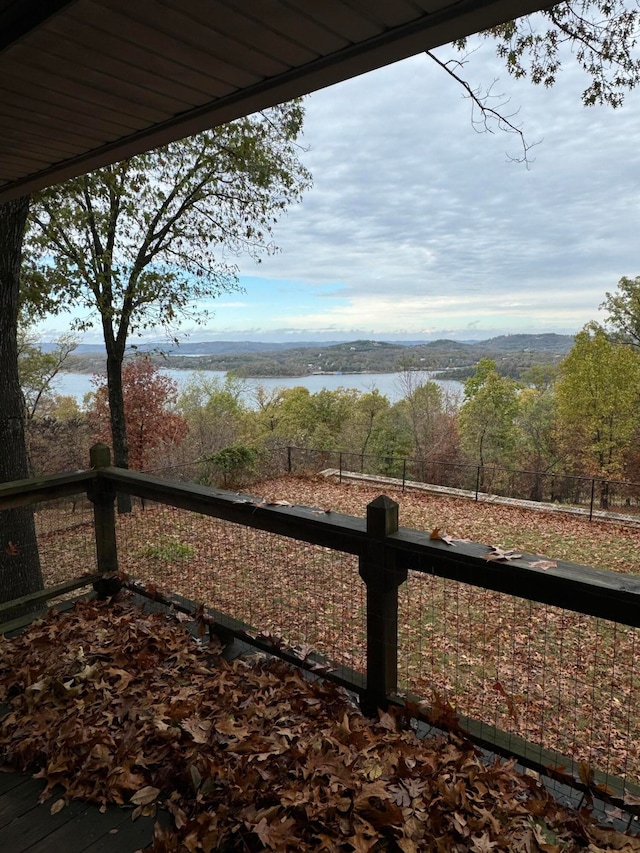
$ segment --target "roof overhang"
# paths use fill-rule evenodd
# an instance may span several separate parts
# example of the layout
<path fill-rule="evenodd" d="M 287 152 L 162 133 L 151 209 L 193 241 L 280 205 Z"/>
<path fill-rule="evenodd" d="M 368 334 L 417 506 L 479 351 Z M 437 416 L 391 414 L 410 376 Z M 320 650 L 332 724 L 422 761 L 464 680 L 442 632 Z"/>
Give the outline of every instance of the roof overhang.
<path fill-rule="evenodd" d="M 491 26 L 554 5 L 540 0 L 313 0 L 69 0 L 0 0 L 0 202 L 44 187 L 402 59 Z"/>

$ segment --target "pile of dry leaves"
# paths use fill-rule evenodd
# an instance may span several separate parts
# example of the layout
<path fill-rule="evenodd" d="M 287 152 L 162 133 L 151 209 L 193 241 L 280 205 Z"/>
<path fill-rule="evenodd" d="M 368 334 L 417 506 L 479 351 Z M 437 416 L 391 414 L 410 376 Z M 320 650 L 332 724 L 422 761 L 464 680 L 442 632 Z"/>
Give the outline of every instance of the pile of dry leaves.
<path fill-rule="evenodd" d="M 376 720 L 365 719 L 339 689 L 321 681 L 307 681 L 298 670 L 266 658 L 226 662 L 215 644 L 202 645 L 176 619 L 158 613 L 146 614 L 129 602 L 103 603 L 84 601 L 67 613 L 50 615 L 17 638 L 0 641 L 0 701 L 11 708 L 0 723 L 0 753 L 2 764 L 46 778 L 45 798 L 59 784 L 65 792 L 51 807 L 56 812 L 71 798 L 131 805 L 134 817 L 166 807 L 174 818 L 171 828 L 156 827 L 153 851 L 403 851 L 475 851 L 558 851 L 640 850 L 640 840 L 598 827 L 587 812 L 570 812 L 551 798 L 535 779 L 515 772 L 511 763 L 485 763 L 470 745 L 452 736 L 419 741 L 401 718 L 382 712 Z"/>

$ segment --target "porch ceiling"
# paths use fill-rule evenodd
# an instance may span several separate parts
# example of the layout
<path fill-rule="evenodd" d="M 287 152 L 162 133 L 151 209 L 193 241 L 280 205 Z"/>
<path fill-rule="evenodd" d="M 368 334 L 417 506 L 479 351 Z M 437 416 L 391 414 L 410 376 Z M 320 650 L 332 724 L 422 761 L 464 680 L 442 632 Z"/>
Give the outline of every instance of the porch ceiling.
<path fill-rule="evenodd" d="M 542 0 L 161 0 L 0 0 L 0 202 L 15 197 L 390 63 L 514 17 L 554 5 Z"/>

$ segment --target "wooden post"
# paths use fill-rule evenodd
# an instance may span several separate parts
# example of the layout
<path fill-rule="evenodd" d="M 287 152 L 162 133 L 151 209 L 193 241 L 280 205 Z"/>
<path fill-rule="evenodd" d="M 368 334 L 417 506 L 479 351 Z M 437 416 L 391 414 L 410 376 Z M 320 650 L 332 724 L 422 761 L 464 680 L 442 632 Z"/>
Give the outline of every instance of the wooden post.
<path fill-rule="evenodd" d="M 384 546 L 385 538 L 398 530 L 398 504 L 383 494 L 367 506 L 367 531 L 369 539 L 365 556 L 361 557 L 359 571 L 367 589 L 367 681 L 366 692 L 362 699 L 362 711 L 369 715 L 375 715 L 377 709 L 387 707 L 387 695 L 397 689 L 397 645 L 398 587 L 407 579 L 407 570 L 396 569 L 394 552 Z"/>
<path fill-rule="evenodd" d="M 115 489 L 109 485 L 94 479 L 90 484 L 87 492 L 89 500 L 93 503 L 97 566 L 98 572 L 103 575 L 114 575 L 118 570 L 114 500 L 115 502 Z M 110 449 L 106 444 L 98 443 L 90 448 L 90 461 L 92 469 L 99 469 L 103 467 L 108 467 L 111 463 Z M 110 584 L 106 578 L 95 583 L 94 588 L 100 597 L 116 593 L 119 584 Z"/>

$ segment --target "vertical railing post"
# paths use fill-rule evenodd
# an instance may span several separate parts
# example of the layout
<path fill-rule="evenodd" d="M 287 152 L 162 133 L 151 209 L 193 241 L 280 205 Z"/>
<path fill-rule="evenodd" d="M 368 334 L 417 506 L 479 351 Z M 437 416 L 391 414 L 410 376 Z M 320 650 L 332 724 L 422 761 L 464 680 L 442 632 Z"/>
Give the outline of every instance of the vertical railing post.
<path fill-rule="evenodd" d="M 118 565 L 115 522 L 115 509 L 114 505 L 116 493 L 114 487 L 96 478 L 91 481 L 87 490 L 88 499 L 93 503 L 97 567 L 98 572 L 103 575 L 115 575 L 118 570 Z M 97 470 L 111 465 L 110 448 L 105 444 L 99 443 L 92 446 L 90 450 L 90 458 L 91 468 Z M 94 586 L 99 595 L 108 595 L 116 591 L 116 586 L 111 591 L 111 586 L 106 579 L 97 582 Z"/>
<path fill-rule="evenodd" d="M 288 474 L 292 474 L 292 450 L 291 446 L 287 446 L 287 468 Z"/>
<path fill-rule="evenodd" d="M 339 452 L 339 482 L 341 485 L 342 481 L 343 461 L 342 452 Z"/>
<path fill-rule="evenodd" d="M 406 458 L 403 458 L 403 462 L 402 481 L 402 490 L 403 494 L 405 492 L 406 476 Z"/>
<path fill-rule="evenodd" d="M 388 695 L 397 690 L 398 620 L 398 587 L 407 579 L 407 570 L 396 568 L 395 551 L 385 546 L 386 537 L 398 531 L 398 504 L 387 496 L 381 495 L 367 506 L 367 528 L 368 540 L 365 553 L 360 559 L 359 573 L 366 585 L 367 671 L 366 691 L 361 701 L 363 713 L 375 715 L 377 708 L 386 708 Z"/>
<path fill-rule="evenodd" d="M 480 484 L 481 471 L 481 467 L 479 464 L 477 467 L 476 485 L 475 494 L 475 500 L 478 501 L 479 492 Z"/>
<path fill-rule="evenodd" d="M 592 478 L 591 483 L 590 505 L 589 516 L 589 521 L 592 521 L 593 515 L 594 504 L 595 490 L 595 478 Z"/>

